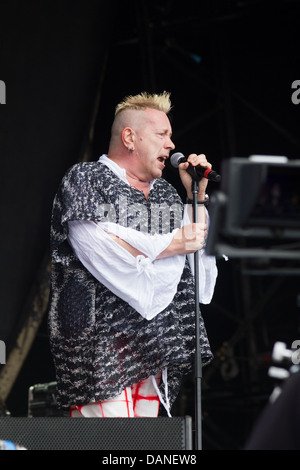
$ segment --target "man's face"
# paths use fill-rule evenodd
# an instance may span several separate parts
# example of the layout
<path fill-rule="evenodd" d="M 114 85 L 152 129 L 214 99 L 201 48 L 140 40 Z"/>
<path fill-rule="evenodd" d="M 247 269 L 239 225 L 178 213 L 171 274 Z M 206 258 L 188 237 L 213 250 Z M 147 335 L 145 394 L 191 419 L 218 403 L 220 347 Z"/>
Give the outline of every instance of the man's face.
<path fill-rule="evenodd" d="M 165 165 L 165 161 L 169 156 L 170 151 L 176 148 L 171 139 L 172 129 L 167 115 L 163 112 L 152 109 L 148 109 L 143 112 L 147 113 L 145 123 L 142 123 L 135 132 L 136 141 L 135 142 L 135 160 L 134 162 L 141 178 L 145 181 L 150 181 L 156 178 L 160 178 Z"/>

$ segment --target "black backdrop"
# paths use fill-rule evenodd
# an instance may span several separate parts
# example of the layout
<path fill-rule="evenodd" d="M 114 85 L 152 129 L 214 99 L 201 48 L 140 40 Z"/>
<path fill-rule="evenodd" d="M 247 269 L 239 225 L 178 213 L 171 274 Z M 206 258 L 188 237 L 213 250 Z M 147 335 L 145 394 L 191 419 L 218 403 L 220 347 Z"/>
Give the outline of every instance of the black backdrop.
<path fill-rule="evenodd" d="M 6 83 L 6 104 L 0 106 L 0 156 L 1 160 L 0 211 L 1 228 L 0 313 L 0 339 L 6 342 L 7 358 L 33 309 L 35 288 L 46 271 L 51 205 L 58 183 L 69 166 L 81 159 L 95 159 L 107 150 L 110 126 L 115 106 L 123 96 L 141 91 L 171 91 L 174 106 L 172 121 L 176 148 L 184 153 L 204 151 L 216 169 L 220 169 L 222 160 L 231 156 L 247 156 L 252 153 L 286 155 L 291 159 L 298 158 L 300 149 L 299 126 L 300 106 L 291 102 L 292 83 L 299 78 L 299 1 L 263 1 L 205 0 L 196 2 L 162 1 L 81 1 L 39 2 L 31 0 L 1 2 L 0 59 L 0 79 Z M 204 373 L 204 438 L 206 448 L 240 448 L 272 387 L 267 375 L 268 360 L 274 341 L 283 340 L 290 345 L 298 336 L 298 278 L 285 276 L 245 275 L 240 262 L 220 260 L 218 283 L 212 305 L 202 307 L 216 360 Z M 54 380 L 53 365 L 49 354 L 46 321 L 44 316 L 6 401 L 7 407 L 14 416 L 26 415 L 28 386 Z M 188 377 L 174 410 L 178 414 L 193 413 L 193 382 Z M 167 166 L 164 176 L 181 191 L 176 172 Z"/>

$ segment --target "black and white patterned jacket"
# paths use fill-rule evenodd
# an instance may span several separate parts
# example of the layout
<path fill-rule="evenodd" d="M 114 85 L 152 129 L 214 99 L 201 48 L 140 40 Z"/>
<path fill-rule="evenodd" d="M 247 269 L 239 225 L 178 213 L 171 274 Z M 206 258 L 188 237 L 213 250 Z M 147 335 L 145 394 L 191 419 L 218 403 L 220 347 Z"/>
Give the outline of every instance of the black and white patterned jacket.
<path fill-rule="evenodd" d="M 58 404 L 63 407 L 101 401 L 118 395 L 125 387 L 138 382 L 158 372 L 167 366 L 168 376 L 169 399 L 172 404 L 178 392 L 182 376 L 190 372 L 192 368 L 195 344 L 194 340 L 195 318 L 193 278 L 187 261 L 173 301 L 151 321 L 146 320 L 124 301 L 117 297 L 90 274 L 76 257 L 68 242 L 68 220 L 89 220 L 102 221 L 104 212 L 99 210 L 99 206 L 105 204 L 114 204 L 117 216 L 122 209 L 117 205 L 120 198 L 127 198 L 128 204 L 142 204 L 146 209 L 147 219 L 142 222 L 150 233 L 151 207 L 156 204 L 179 205 L 183 211 L 182 203 L 175 189 L 162 178 L 155 180 L 147 201 L 142 192 L 134 189 L 121 180 L 106 166 L 98 162 L 85 162 L 74 165 L 65 176 L 54 199 L 51 230 L 51 244 L 52 262 L 51 289 L 49 309 L 49 324 L 51 348 L 55 365 L 58 391 Z M 203 321 L 200 317 L 200 333 L 202 361 L 205 365 L 211 360 L 212 356 Z M 166 230 L 172 230 L 178 224 L 171 211 L 171 224 L 159 228 L 162 234 Z"/>

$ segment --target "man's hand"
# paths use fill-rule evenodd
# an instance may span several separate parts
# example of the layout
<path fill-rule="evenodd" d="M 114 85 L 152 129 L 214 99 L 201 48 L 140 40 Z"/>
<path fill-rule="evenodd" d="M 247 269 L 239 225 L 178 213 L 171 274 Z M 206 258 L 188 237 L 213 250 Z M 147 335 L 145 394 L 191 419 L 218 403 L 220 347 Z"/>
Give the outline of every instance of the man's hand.
<path fill-rule="evenodd" d="M 158 256 L 158 259 L 180 254 L 188 254 L 193 253 L 200 249 L 204 246 L 205 240 L 207 233 L 207 225 L 202 223 L 193 223 L 184 226 L 179 230 L 175 234 L 172 241 L 168 247 Z"/>
<path fill-rule="evenodd" d="M 182 183 L 186 190 L 188 199 L 193 199 L 192 186 L 192 178 L 186 170 L 190 164 L 191 165 L 195 166 L 199 165 L 203 166 L 207 168 L 212 168 L 212 166 L 207 160 L 205 154 L 190 154 L 187 162 L 181 163 L 179 166 L 179 172 Z M 203 200 L 205 196 L 205 192 L 207 187 L 208 181 L 206 178 L 202 178 L 199 182 L 199 186 L 198 199 Z"/>

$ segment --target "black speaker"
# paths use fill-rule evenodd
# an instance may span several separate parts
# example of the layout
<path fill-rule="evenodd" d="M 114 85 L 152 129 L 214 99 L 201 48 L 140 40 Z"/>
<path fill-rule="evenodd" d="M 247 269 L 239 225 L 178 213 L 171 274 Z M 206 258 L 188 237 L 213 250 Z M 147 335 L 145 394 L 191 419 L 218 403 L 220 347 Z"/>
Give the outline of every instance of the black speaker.
<path fill-rule="evenodd" d="M 185 417 L 163 418 L 74 418 L 58 417 L 18 418 L 10 417 L 0 418 L 0 440 L 7 440 L 23 446 L 29 450 L 192 450 L 192 420 L 190 416 Z"/>

